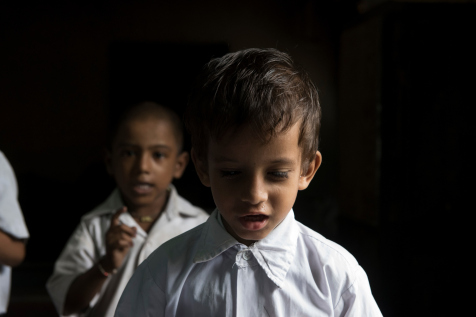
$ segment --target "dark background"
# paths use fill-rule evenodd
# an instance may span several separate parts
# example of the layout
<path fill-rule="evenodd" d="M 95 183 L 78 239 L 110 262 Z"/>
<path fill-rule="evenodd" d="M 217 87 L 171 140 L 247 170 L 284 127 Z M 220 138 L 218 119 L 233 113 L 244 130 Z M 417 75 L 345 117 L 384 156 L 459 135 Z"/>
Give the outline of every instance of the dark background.
<path fill-rule="evenodd" d="M 367 271 L 374 296 L 384 316 L 448 316 L 464 308 L 464 295 L 460 283 L 464 282 L 468 265 L 460 246 L 466 241 L 464 224 L 469 223 L 470 157 L 466 152 L 473 140 L 469 135 L 473 120 L 468 111 L 473 106 L 476 68 L 474 59 L 475 5 L 471 1 L 414 3 L 378 0 L 224 1 L 72 1 L 0 3 L 0 147 L 15 169 L 19 186 L 19 199 L 31 237 L 24 263 L 13 270 L 11 299 L 8 316 L 54 316 L 55 312 L 44 287 L 55 260 L 83 214 L 104 200 L 114 186 L 105 169 L 102 158 L 109 125 L 128 104 L 147 99 L 166 104 L 182 115 L 190 86 L 203 64 L 213 57 L 249 47 L 273 47 L 287 52 L 307 70 L 320 91 L 323 116 L 321 139 L 322 165 L 310 187 L 299 194 L 295 207 L 296 219 L 347 248 Z M 175 183 L 181 195 L 209 211 L 214 208 L 209 190 L 199 183 L 191 164 L 183 177 Z"/>

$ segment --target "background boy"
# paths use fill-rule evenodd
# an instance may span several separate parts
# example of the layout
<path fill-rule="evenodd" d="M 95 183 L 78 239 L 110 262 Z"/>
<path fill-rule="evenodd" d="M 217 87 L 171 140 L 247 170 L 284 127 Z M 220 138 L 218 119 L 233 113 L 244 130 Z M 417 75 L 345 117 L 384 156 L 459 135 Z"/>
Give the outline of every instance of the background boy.
<path fill-rule="evenodd" d="M 178 195 L 171 181 L 175 178 L 180 178 L 188 162 L 188 153 L 182 151 L 183 134 L 180 119 L 171 110 L 151 102 L 147 102 L 135 106 L 125 113 L 114 131 L 112 145 L 106 161 L 109 173 L 116 179 L 117 187 L 105 202 L 83 217 L 80 224 L 71 237 L 55 265 L 54 273 L 47 282 L 47 288 L 60 315 L 91 316 L 112 316 L 122 291 L 137 266 L 154 250 L 165 241 L 204 222 L 208 216 L 203 210 L 194 206 Z"/>
<path fill-rule="evenodd" d="M 318 137 L 321 115 L 317 91 L 305 73 L 296 68 L 288 55 L 273 49 L 249 49 L 212 60 L 207 65 L 192 96 L 186 122 L 192 136 L 192 158 L 202 183 L 210 187 L 217 207 L 206 223 L 164 244 L 139 267 L 126 288 L 116 309 L 116 316 L 309 316 L 382 316 L 371 293 L 366 273 L 346 250 L 296 221 L 292 209 L 298 190 L 306 189 L 321 164 L 321 155 L 318 150 Z"/>

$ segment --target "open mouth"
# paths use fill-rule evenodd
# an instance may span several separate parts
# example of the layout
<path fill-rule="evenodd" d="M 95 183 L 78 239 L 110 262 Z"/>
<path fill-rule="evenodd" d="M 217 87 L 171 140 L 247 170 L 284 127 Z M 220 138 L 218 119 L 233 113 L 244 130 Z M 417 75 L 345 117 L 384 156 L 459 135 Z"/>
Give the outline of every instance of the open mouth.
<path fill-rule="evenodd" d="M 137 194 L 141 195 L 150 193 L 152 191 L 153 187 L 153 185 L 149 183 L 138 183 L 133 186 L 133 191 Z"/>
<path fill-rule="evenodd" d="M 248 230 L 259 230 L 263 228 L 267 223 L 269 218 L 270 217 L 262 214 L 259 214 L 255 215 L 249 215 L 238 218 L 240 222 L 243 227 Z"/>

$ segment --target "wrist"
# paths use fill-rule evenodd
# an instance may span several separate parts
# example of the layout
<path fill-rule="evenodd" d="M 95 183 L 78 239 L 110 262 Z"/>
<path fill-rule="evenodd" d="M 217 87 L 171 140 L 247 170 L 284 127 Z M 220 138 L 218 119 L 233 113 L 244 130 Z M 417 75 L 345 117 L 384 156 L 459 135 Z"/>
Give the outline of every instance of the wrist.
<path fill-rule="evenodd" d="M 104 257 L 100 259 L 100 260 L 97 264 L 97 266 L 101 274 L 105 277 L 107 277 L 116 273 L 117 273 L 117 269 L 113 266 L 111 262 L 109 261 Z"/>

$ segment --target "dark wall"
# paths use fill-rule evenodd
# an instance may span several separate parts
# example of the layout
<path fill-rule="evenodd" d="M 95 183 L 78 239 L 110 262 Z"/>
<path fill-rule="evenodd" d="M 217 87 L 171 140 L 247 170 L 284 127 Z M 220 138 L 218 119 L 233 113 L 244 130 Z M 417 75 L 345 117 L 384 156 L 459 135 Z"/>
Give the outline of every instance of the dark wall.
<path fill-rule="evenodd" d="M 384 26 L 387 37 L 384 43 L 384 50 L 388 51 L 384 63 L 383 81 L 386 85 L 383 92 L 382 123 L 382 140 L 387 140 L 382 145 L 381 219 L 382 223 L 384 281 L 394 286 L 386 292 L 399 309 L 395 312 L 395 316 L 403 314 L 411 308 L 416 316 L 427 314 L 458 314 L 466 311 L 464 307 L 452 307 L 444 301 L 455 302 L 460 298 L 456 293 L 446 294 L 441 290 L 462 287 L 462 281 L 442 272 L 464 270 L 464 258 L 458 245 L 465 244 L 463 224 L 468 212 L 471 180 L 469 175 L 470 163 L 467 153 L 474 127 L 469 111 L 475 103 L 473 91 L 476 83 L 476 47 L 471 43 L 476 24 L 472 18 L 476 12 L 476 6 L 434 5 L 430 10 L 424 6 L 405 7 L 389 16 Z"/>
<path fill-rule="evenodd" d="M 339 90 L 340 200 L 341 213 L 352 233 L 358 228 L 365 238 L 347 245 L 357 258 L 362 257 L 362 265 L 376 254 L 375 260 L 366 265 L 370 279 L 377 277 L 377 285 L 373 289 L 385 316 L 438 316 L 457 315 L 466 311 L 465 305 L 454 305 L 465 296 L 456 290 L 464 288 L 464 279 L 458 278 L 469 268 L 465 265 L 463 246 L 468 242 L 466 224 L 471 209 L 469 144 L 473 141 L 473 119 L 469 112 L 474 104 L 476 52 L 472 39 L 476 25 L 472 17 L 476 12 L 475 4 L 399 4 L 391 3 L 372 10 L 342 32 Z M 374 247 L 378 253 L 369 252 Z"/>

